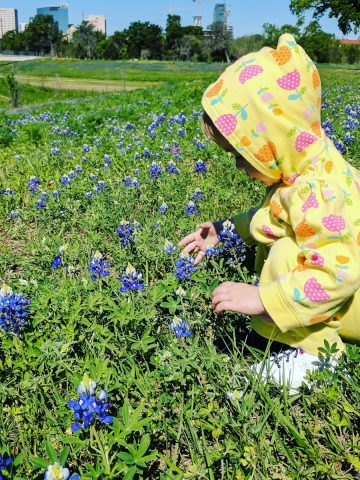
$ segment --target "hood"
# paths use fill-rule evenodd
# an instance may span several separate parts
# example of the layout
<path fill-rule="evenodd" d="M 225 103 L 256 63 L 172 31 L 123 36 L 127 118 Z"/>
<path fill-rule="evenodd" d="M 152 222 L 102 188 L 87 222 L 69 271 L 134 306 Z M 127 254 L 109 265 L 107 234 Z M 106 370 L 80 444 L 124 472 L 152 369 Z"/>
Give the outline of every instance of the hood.
<path fill-rule="evenodd" d="M 266 47 L 257 52 L 250 53 L 240 58 L 223 72 L 217 81 L 209 86 L 204 93 L 202 100 L 203 107 L 218 129 L 235 149 L 255 168 L 263 174 L 287 184 L 292 184 L 299 175 L 330 146 L 321 127 L 320 115 L 321 107 L 321 86 L 319 74 L 313 62 L 290 34 L 284 34 L 279 39 L 277 49 Z"/>

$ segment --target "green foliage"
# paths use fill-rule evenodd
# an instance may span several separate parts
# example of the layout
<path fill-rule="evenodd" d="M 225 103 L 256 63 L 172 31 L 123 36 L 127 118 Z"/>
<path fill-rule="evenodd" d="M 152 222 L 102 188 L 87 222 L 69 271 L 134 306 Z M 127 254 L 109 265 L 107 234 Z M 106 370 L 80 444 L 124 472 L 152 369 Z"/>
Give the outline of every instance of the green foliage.
<path fill-rule="evenodd" d="M 298 15 L 301 14 L 310 9 L 314 11 L 315 18 L 318 18 L 326 14 L 330 17 L 335 17 L 338 21 L 338 25 L 343 34 L 349 34 L 354 28 L 355 34 L 360 27 L 360 0 L 329 0 L 325 1 L 321 0 L 291 0 L 290 4 L 290 8 L 292 12 Z"/>
<path fill-rule="evenodd" d="M 0 333 L 2 366 L 0 374 L 0 452 L 15 456 L 13 467 L 1 472 L 4 477 L 33 480 L 41 478 L 50 462 L 58 461 L 85 479 L 261 479 L 353 479 L 359 474 L 360 346 L 349 345 L 334 373 L 320 372 L 312 376 L 311 389 L 304 386 L 298 395 L 290 397 L 276 386 L 246 381 L 249 365 L 263 357 L 260 351 L 243 347 L 250 330 L 248 319 L 228 312 L 218 318 L 210 308 L 211 291 L 224 280 L 252 282 L 251 266 L 229 265 L 222 261 L 207 260 L 199 266 L 191 281 L 184 282 L 184 295 L 176 294 L 179 284 L 173 273 L 173 260 L 161 250 L 166 239 L 174 243 L 203 220 L 225 218 L 259 203 L 264 193 L 263 187 L 234 169 L 234 160 L 212 143 L 204 150 L 194 150 L 193 137 L 204 140 L 193 112 L 199 111 L 201 94 L 210 79 L 219 75 L 214 66 L 179 66 L 174 78 L 193 72 L 194 80 L 143 91 L 83 98 L 70 106 L 64 102 L 0 117 L 0 137 L 7 129 L 13 140 L 1 148 L 0 192 L 9 187 L 17 192 L 14 198 L 0 195 L 0 274 L 2 281 L 31 300 L 29 323 L 20 337 Z M 167 119 L 183 111 L 188 119 L 185 137 L 176 136 L 182 157 L 177 163 L 181 172 L 177 177 L 164 175 L 155 183 L 149 179 L 147 159 L 134 160 L 134 153 L 148 144 L 153 154 L 161 152 L 163 165 L 174 156 L 162 148 L 175 137 L 165 132 L 150 141 L 146 129 L 153 120 L 153 112 L 165 113 Z M 108 392 L 111 415 L 115 416 L 114 424 L 72 434 L 68 431 L 73 416 L 66 402 L 77 397 L 76 388 L 86 371 Z M 359 76 L 349 77 L 346 70 L 321 70 L 328 101 L 342 113 L 333 119 L 337 135 L 343 135 L 344 106 L 354 101 Z M 118 278 L 129 261 L 144 275 L 145 291 L 120 294 Z M 122 249 L 115 230 L 122 218 L 141 222 L 133 249 Z M 110 264 L 111 275 L 92 283 L 87 270 L 91 256 L 99 249 Z M 195 334 L 185 339 L 176 339 L 168 327 L 175 314 L 188 321 Z M 45 210 L 36 210 L 37 193 L 33 198 L 28 191 L 28 179 L 35 174 L 40 180 L 39 191 L 46 191 L 49 196 Z M 198 217 L 184 217 L 184 207 L 197 187 L 205 194 Z M 83 169 L 57 199 L 49 194 L 60 186 L 60 176 L 73 170 L 78 163 Z M 86 200 L 83 193 L 94 188 L 91 172 L 107 183 L 108 190 Z M 127 189 L 122 182 L 125 175 L 133 175 L 134 168 L 139 168 L 140 189 Z M 63 244 L 68 244 L 62 268 L 54 271 L 50 264 Z M 202 177 L 193 173 L 194 159 L 201 157 L 208 163 L 208 173 Z M 350 146 L 346 158 L 354 162 L 360 161 L 358 140 Z M 140 64 L 158 76 L 170 65 L 149 63 Z M 120 142 L 129 143 L 133 134 L 144 144 L 122 152 Z M 77 69 L 89 70 L 105 62 L 74 62 Z M 60 141 L 60 156 L 50 155 L 51 142 Z M 170 206 L 165 218 L 156 212 L 162 201 Z M 104 170 L 104 154 L 111 156 L 113 166 Z M 16 209 L 20 218 L 10 222 L 6 215 Z M 64 121 L 77 136 L 64 135 Z M 324 358 L 337 347 L 324 344 Z M 230 400 L 227 392 L 237 391 L 238 399 Z M 54 114 L 55 124 L 45 120 L 48 114 Z M 90 152 L 82 152 L 85 143 L 92 147 Z M 138 128 L 125 130 L 131 122 Z"/>
<path fill-rule="evenodd" d="M 16 108 L 20 106 L 20 86 L 13 72 L 8 72 L 5 76 L 5 80 L 8 87 L 10 100 L 10 103 L 12 107 Z"/>

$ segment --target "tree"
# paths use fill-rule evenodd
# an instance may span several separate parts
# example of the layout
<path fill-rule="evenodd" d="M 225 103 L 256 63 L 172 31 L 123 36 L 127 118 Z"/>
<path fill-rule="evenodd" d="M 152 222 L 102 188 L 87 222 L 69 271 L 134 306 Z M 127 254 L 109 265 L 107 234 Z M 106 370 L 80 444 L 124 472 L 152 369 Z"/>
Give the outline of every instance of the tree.
<path fill-rule="evenodd" d="M 248 53 L 258 51 L 264 44 L 264 40 L 261 34 L 255 34 L 253 35 L 247 35 L 234 39 L 231 43 L 231 56 L 235 59 Z"/>
<path fill-rule="evenodd" d="M 163 42 L 162 35 L 162 29 L 158 25 L 145 22 L 136 21 L 130 24 L 130 26 L 124 31 L 127 41 L 129 58 L 141 58 L 142 51 L 148 51 L 149 58 L 154 59 L 160 59 L 162 55 L 162 46 Z"/>
<path fill-rule="evenodd" d="M 339 45 L 334 34 L 327 33 L 323 31 L 318 21 L 313 19 L 304 29 L 299 39 L 299 42 L 313 61 L 320 63 L 326 63 L 336 61 L 336 52 L 339 48 Z"/>
<path fill-rule="evenodd" d="M 127 38 L 125 32 L 116 31 L 113 35 L 99 42 L 97 48 L 100 58 L 112 60 L 124 59 L 128 58 L 128 51 Z"/>
<path fill-rule="evenodd" d="M 89 59 L 93 59 L 98 57 L 97 44 L 106 37 L 102 32 L 100 32 L 95 30 L 93 25 L 86 21 L 83 21 L 74 34 L 71 42 L 72 46 L 72 52 L 74 56 L 78 58 Z"/>
<path fill-rule="evenodd" d="M 299 16 L 295 25 L 286 24 L 280 27 L 278 27 L 274 24 L 267 23 L 263 24 L 263 45 L 273 47 L 271 48 L 276 48 L 279 37 L 284 33 L 290 33 L 294 35 L 298 39 L 301 33 L 301 28 L 304 23 L 304 16 Z"/>
<path fill-rule="evenodd" d="M 335 17 L 338 21 L 338 25 L 343 34 L 350 33 L 354 29 L 355 34 L 360 28 L 360 0 L 291 0 L 290 5 L 290 10 L 296 14 L 303 14 L 306 10 L 313 9 L 315 18 L 318 19 L 326 13 L 331 17 Z"/>
<path fill-rule="evenodd" d="M 208 42 L 211 53 L 212 61 L 229 61 L 229 57 L 230 45 L 232 38 L 231 34 L 222 22 L 214 22 L 210 27 L 210 35 L 208 38 Z"/>
<path fill-rule="evenodd" d="M 17 52 L 21 51 L 26 49 L 25 39 L 23 34 L 21 33 L 17 33 L 14 29 L 13 31 L 9 31 L 5 33 L 3 37 L 0 40 L 0 48 L 5 51 L 7 50 Z"/>
<path fill-rule="evenodd" d="M 50 15 L 36 15 L 33 20 L 29 22 L 28 26 L 22 34 L 24 39 L 25 49 L 31 52 L 36 52 L 51 53 L 53 50 L 55 45 L 62 40 L 62 33 L 59 31 L 57 23 L 55 23 L 54 18 Z"/>
<path fill-rule="evenodd" d="M 164 45 L 165 55 L 169 58 L 173 58 L 177 56 L 176 53 L 180 46 L 181 40 L 183 36 L 183 30 L 181 26 L 181 17 L 177 15 L 170 15 L 170 13 L 167 17 L 167 21 L 165 31 L 165 40 Z"/>

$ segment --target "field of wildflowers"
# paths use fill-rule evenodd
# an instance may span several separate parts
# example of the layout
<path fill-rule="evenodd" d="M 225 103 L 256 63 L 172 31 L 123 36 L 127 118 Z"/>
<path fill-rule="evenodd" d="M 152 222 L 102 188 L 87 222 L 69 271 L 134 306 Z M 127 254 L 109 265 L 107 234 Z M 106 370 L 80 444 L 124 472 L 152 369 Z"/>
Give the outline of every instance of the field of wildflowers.
<path fill-rule="evenodd" d="M 217 248 L 209 246 L 204 262 L 195 266 L 192 257 L 179 257 L 178 241 L 201 221 L 225 219 L 260 202 L 265 189 L 235 169 L 234 159 L 204 138 L 199 128 L 200 98 L 207 83 L 199 79 L 190 83 L 176 83 L 152 90 L 85 98 L 72 103 L 50 105 L 6 115 L 0 119 L 0 357 L 1 361 L 0 478 L 9 479 L 214 479 L 353 479 L 360 474 L 360 391 L 360 347 L 350 345 L 335 372 L 313 373 L 310 387 L 304 386 L 298 395 L 289 397 L 281 388 L 252 381 L 248 373 L 249 366 L 263 357 L 263 352 L 243 345 L 249 330 L 249 319 L 228 312 L 217 317 L 211 308 L 211 292 L 222 280 L 256 282 L 252 269 L 253 247 L 244 245 L 226 223 Z M 360 118 L 359 82 L 334 77 L 324 85 L 323 126 L 347 159 L 360 166 L 358 131 Z"/>

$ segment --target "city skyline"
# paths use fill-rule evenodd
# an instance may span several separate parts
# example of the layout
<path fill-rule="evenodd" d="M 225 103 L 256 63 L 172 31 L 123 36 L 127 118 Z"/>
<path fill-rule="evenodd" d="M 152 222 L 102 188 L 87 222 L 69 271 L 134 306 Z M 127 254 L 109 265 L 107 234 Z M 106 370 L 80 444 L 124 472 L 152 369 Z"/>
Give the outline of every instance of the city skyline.
<path fill-rule="evenodd" d="M 41 0 L 37 1 L 19 0 L 0 0 L 0 8 L 14 8 L 18 10 L 18 23 L 26 22 L 36 14 L 37 8 L 69 4 L 69 24 L 78 25 L 90 15 L 105 16 L 107 20 L 107 32 L 110 36 L 114 31 L 126 29 L 132 21 L 148 21 L 165 28 L 167 15 L 172 14 L 181 15 L 182 25 L 193 25 L 195 16 L 201 14 L 203 29 L 212 23 L 215 3 L 224 3 L 208 0 L 201 0 L 202 8 L 200 12 L 198 0 L 138 0 L 130 4 L 123 0 L 119 0 L 116 4 L 111 0 L 78 0 L 73 3 L 69 1 L 61 2 Z M 296 17 L 289 12 L 289 0 L 277 0 L 276 4 L 263 0 L 243 0 L 238 2 L 226 2 L 230 11 L 230 17 L 229 24 L 233 27 L 234 37 L 248 34 L 261 33 L 263 23 L 273 23 L 279 26 L 286 24 L 292 24 L 296 22 Z M 333 33 L 339 38 L 356 38 L 355 33 L 345 36 L 338 29 L 336 19 L 324 18 L 319 21 L 323 29 L 329 33 Z M 309 12 L 306 17 L 306 21 L 312 20 Z M 256 15 L 252 14 L 256 10 Z"/>

